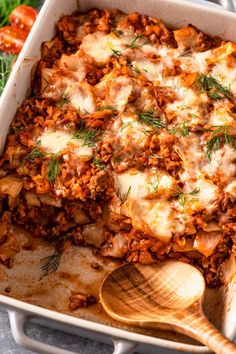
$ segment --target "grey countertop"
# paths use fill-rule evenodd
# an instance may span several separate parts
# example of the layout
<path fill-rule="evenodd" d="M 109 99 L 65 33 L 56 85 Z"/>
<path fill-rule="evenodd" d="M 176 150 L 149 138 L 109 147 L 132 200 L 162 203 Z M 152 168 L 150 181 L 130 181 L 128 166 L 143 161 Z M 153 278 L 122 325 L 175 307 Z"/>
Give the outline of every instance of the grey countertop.
<path fill-rule="evenodd" d="M 29 325 L 28 332 L 31 337 L 49 344 L 55 344 L 59 347 L 73 351 L 78 354 L 109 354 L 112 352 L 112 348 L 110 346 L 93 341 L 80 337 L 62 332 L 37 325 L 33 323 Z M 11 331 L 8 316 L 6 313 L 0 310 L 0 354 L 29 354 L 33 352 L 20 348 L 14 341 Z M 166 354 L 174 354 L 177 352 L 164 350 Z M 201 3 L 205 3 L 205 1 L 199 0 L 189 0 L 194 1 Z"/>

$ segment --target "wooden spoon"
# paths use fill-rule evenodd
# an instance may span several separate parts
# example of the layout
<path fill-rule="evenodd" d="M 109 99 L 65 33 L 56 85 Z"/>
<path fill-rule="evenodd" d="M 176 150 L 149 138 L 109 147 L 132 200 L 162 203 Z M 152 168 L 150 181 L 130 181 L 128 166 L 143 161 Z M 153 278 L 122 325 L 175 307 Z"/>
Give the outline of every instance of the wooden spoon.
<path fill-rule="evenodd" d="M 144 265 L 136 263 L 126 264 L 117 269 L 107 276 L 101 289 L 100 295 L 101 303 L 108 314 L 115 319 L 130 325 L 148 328 L 154 328 L 171 329 L 187 335 L 195 339 L 209 347 L 214 352 L 220 354 L 232 354 L 236 353 L 236 345 L 229 340 L 207 320 L 202 310 L 202 302 L 205 289 L 205 282 L 203 276 L 197 269 L 190 265 L 179 261 L 173 260 L 153 265 Z"/>

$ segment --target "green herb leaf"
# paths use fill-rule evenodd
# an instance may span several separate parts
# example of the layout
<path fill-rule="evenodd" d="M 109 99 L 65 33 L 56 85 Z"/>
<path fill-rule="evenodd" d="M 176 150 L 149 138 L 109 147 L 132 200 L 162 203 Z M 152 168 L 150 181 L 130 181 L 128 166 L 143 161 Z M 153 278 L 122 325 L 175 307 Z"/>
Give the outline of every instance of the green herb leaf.
<path fill-rule="evenodd" d="M 149 72 L 145 69 L 139 69 L 137 66 L 133 65 L 132 66 L 133 71 L 140 75 L 141 74 L 143 73 L 141 72 L 147 72 L 145 73 Z"/>
<path fill-rule="evenodd" d="M 59 173 L 60 167 L 59 161 L 59 157 L 58 155 L 54 155 L 49 161 L 47 168 L 47 176 L 50 183 L 52 185 L 54 184 L 55 180 Z"/>
<path fill-rule="evenodd" d="M 33 149 L 29 154 L 24 157 L 22 162 L 21 164 L 21 168 L 24 172 L 24 167 L 27 161 L 33 162 L 36 159 L 40 158 L 44 158 L 46 155 L 46 153 L 41 151 L 40 151 L 38 147 L 37 147 Z"/>
<path fill-rule="evenodd" d="M 190 112 L 190 116 L 194 118 L 198 118 L 200 117 L 195 114 L 191 113 Z"/>
<path fill-rule="evenodd" d="M 15 60 L 16 56 L 14 55 L 6 55 L 0 54 L 0 95 L 1 95 L 7 82 L 9 76 L 11 71 L 13 61 Z"/>
<path fill-rule="evenodd" d="M 183 52 L 178 56 L 181 57 L 188 57 L 193 55 L 191 54 L 193 54 L 191 50 L 187 50 Z"/>
<path fill-rule="evenodd" d="M 105 165 L 101 163 L 100 159 L 94 157 L 93 162 L 94 165 L 100 169 L 98 170 L 103 170 L 105 167 Z"/>
<path fill-rule="evenodd" d="M 122 195 L 118 189 L 117 194 L 117 195 L 120 200 L 121 201 L 120 206 L 124 204 L 127 199 L 129 195 L 131 190 L 131 186 L 130 185 L 126 193 L 124 194 L 126 195 Z"/>
<path fill-rule="evenodd" d="M 152 109 L 138 113 L 139 122 L 142 124 L 146 124 L 151 126 L 156 133 L 159 129 L 161 129 L 165 127 L 164 123 L 160 120 L 160 117 L 156 116 L 155 115 L 154 110 L 150 110 Z"/>
<path fill-rule="evenodd" d="M 176 135 L 178 131 L 183 137 L 189 136 L 189 132 L 185 122 L 183 122 L 181 123 L 169 130 L 168 130 L 170 134 L 175 135 Z"/>
<path fill-rule="evenodd" d="M 229 89 L 229 88 L 223 86 L 214 78 L 209 74 L 208 75 L 200 74 L 199 73 L 197 80 L 198 84 L 202 91 L 205 91 L 211 99 L 222 99 L 225 97 L 229 99 L 230 101 L 232 98 L 232 94 Z"/>
<path fill-rule="evenodd" d="M 65 90 L 62 90 L 61 95 L 60 93 L 60 97 L 57 103 L 56 102 L 56 106 L 61 108 L 62 107 L 65 105 L 70 103 L 70 100 L 68 94 L 66 94 Z"/>
<path fill-rule="evenodd" d="M 113 27 L 111 30 L 111 32 L 112 32 L 118 37 L 122 36 L 124 34 L 121 30 L 117 30 L 119 29 Z"/>
<path fill-rule="evenodd" d="M 114 106 L 108 105 L 104 105 L 106 106 L 101 106 L 96 109 L 96 111 L 110 110 L 117 111 L 117 108 Z"/>
<path fill-rule="evenodd" d="M 206 144 L 206 149 L 205 154 L 208 159 L 211 160 L 211 154 L 219 149 L 220 149 L 223 144 L 230 144 L 235 150 L 236 148 L 236 139 L 229 133 L 228 126 L 223 125 L 221 126 L 213 126 L 216 128 L 211 134 Z"/>
<path fill-rule="evenodd" d="M 149 183 L 151 187 L 151 193 L 154 194 L 156 193 L 159 187 L 160 181 L 159 180 L 156 182 L 149 182 Z"/>
<path fill-rule="evenodd" d="M 41 268 L 43 272 L 42 276 L 41 276 L 40 280 L 44 277 L 56 272 L 59 266 L 62 254 L 62 251 L 58 250 L 56 250 L 53 254 L 42 259 L 41 260 Z"/>
<path fill-rule="evenodd" d="M 144 35 L 137 35 L 128 46 L 128 48 L 134 49 L 135 48 L 139 48 L 143 46 L 143 45 L 147 43 L 147 41 L 144 42 L 140 44 L 140 42 L 138 45 L 138 41 L 144 37 Z"/>
<path fill-rule="evenodd" d="M 80 139 L 84 140 L 82 147 L 83 146 L 93 147 L 95 146 L 98 139 L 98 137 L 99 131 L 95 130 L 89 130 L 88 128 L 84 127 L 81 128 L 81 129 L 76 132 L 73 136 L 73 139 Z"/>
<path fill-rule="evenodd" d="M 179 204 L 184 208 L 188 202 L 189 203 L 190 203 L 197 200 L 197 198 L 188 198 L 191 196 L 195 196 L 199 194 L 200 193 L 200 189 L 198 188 L 196 188 L 192 191 L 188 193 L 184 193 L 179 187 L 177 187 L 171 192 L 173 193 L 172 195 L 173 197 L 177 197 L 178 199 Z"/>
<path fill-rule="evenodd" d="M 113 57 L 114 56 L 117 58 L 119 58 L 122 54 L 123 53 L 119 50 L 111 49 L 113 53 Z"/>
<path fill-rule="evenodd" d="M 134 122 L 129 121 L 125 123 L 123 125 L 123 122 L 120 130 L 121 132 L 127 128 L 127 127 L 132 125 Z"/>
<path fill-rule="evenodd" d="M 13 129 L 15 133 L 19 132 L 27 130 L 26 129 L 26 127 L 22 125 L 15 125 L 13 128 Z"/>
<path fill-rule="evenodd" d="M 191 195 L 198 195 L 200 192 L 200 188 L 195 188 L 195 189 L 187 194 Z"/>

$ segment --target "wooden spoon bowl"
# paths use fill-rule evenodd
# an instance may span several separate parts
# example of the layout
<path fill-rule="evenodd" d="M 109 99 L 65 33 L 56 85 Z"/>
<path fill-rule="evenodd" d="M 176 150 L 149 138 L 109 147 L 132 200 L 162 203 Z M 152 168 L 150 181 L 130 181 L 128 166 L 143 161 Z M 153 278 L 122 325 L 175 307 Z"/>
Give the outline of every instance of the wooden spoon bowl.
<path fill-rule="evenodd" d="M 101 302 L 106 312 L 115 319 L 130 325 L 148 328 L 154 328 L 171 329 L 187 335 L 201 342 L 217 353 L 224 354 L 231 354 L 236 353 L 236 345 L 231 342 L 220 333 L 207 319 L 203 313 L 202 308 L 202 304 L 205 288 L 205 282 L 203 276 L 197 269 L 190 265 L 185 263 L 173 260 L 158 264 L 144 265 L 136 263 L 126 264 L 117 269 L 107 276 L 101 289 L 100 296 Z"/>

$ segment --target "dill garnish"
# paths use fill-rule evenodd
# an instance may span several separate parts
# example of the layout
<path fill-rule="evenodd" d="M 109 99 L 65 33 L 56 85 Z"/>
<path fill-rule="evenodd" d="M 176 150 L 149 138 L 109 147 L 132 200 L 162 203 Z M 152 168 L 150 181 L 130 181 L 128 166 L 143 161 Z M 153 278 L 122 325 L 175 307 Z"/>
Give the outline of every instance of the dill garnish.
<path fill-rule="evenodd" d="M 103 105 L 105 106 L 101 106 L 96 109 L 96 111 L 110 110 L 117 111 L 117 108 L 115 106 L 107 105 Z"/>
<path fill-rule="evenodd" d="M 122 36 L 124 34 L 121 30 L 117 30 L 119 29 L 113 27 L 111 30 L 111 32 L 112 32 L 118 37 Z"/>
<path fill-rule="evenodd" d="M 221 126 L 213 126 L 216 128 L 211 134 L 209 139 L 206 144 L 206 149 L 205 154 L 208 159 L 211 160 L 211 157 L 212 153 L 219 149 L 224 144 L 228 144 L 232 145 L 233 148 L 236 149 L 236 139 L 231 135 L 230 134 L 227 126 L 223 125 Z"/>
<path fill-rule="evenodd" d="M 33 149 L 29 154 L 24 157 L 22 162 L 20 166 L 23 172 L 24 174 L 25 172 L 25 168 L 24 170 L 25 165 L 28 161 L 33 162 L 35 159 L 39 158 L 43 158 L 47 155 L 45 154 L 47 153 L 40 151 L 38 147 L 37 147 Z"/>
<path fill-rule="evenodd" d="M 122 123 L 121 129 L 120 130 L 121 132 L 129 126 L 131 126 L 134 122 L 129 121 L 125 123 Z"/>
<path fill-rule="evenodd" d="M 9 76 L 11 71 L 12 64 L 16 57 L 15 55 L 4 55 L 0 54 L 0 95 L 1 95 L 7 82 Z"/>
<path fill-rule="evenodd" d="M 65 93 L 65 89 L 64 91 L 63 89 L 60 95 L 60 97 L 57 103 L 56 102 L 56 106 L 61 108 L 62 107 L 65 105 L 70 103 L 70 100 L 68 94 Z"/>
<path fill-rule="evenodd" d="M 59 158 L 59 157 L 56 153 L 49 161 L 47 168 L 47 176 L 49 181 L 51 185 L 53 185 L 58 174 L 60 169 Z"/>
<path fill-rule="evenodd" d="M 133 71 L 137 73 L 138 74 L 142 74 L 142 72 L 146 72 L 147 74 L 147 70 L 145 69 L 139 69 L 137 66 L 133 65 L 132 66 Z"/>
<path fill-rule="evenodd" d="M 188 57 L 192 55 L 193 54 L 191 50 L 187 50 L 183 52 L 177 57 Z"/>
<path fill-rule="evenodd" d="M 89 128 L 83 127 L 73 135 L 73 139 L 80 139 L 84 140 L 82 147 L 83 146 L 94 147 L 97 141 L 97 135 L 99 132 L 100 131 L 92 130 L 87 129 Z"/>
<path fill-rule="evenodd" d="M 100 169 L 98 170 L 103 170 L 105 168 L 104 164 L 101 163 L 100 159 L 94 157 L 93 162 L 94 165 Z"/>
<path fill-rule="evenodd" d="M 122 55 L 122 51 L 113 49 L 111 49 L 113 53 L 113 57 L 114 55 L 117 59 L 118 58 Z"/>
<path fill-rule="evenodd" d="M 198 118 L 200 117 L 195 114 L 191 113 L 190 112 L 190 116 L 194 118 Z"/>
<path fill-rule="evenodd" d="M 157 182 L 149 182 L 151 189 L 151 193 L 154 194 L 156 193 L 159 187 L 160 182 L 158 179 Z"/>
<path fill-rule="evenodd" d="M 134 71 L 135 72 L 138 74 L 141 74 L 141 71 L 137 66 L 133 65 L 132 68 Z"/>
<path fill-rule="evenodd" d="M 124 194 L 126 195 L 122 195 L 118 189 L 117 194 L 117 195 L 120 200 L 121 201 L 120 206 L 124 204 L 128 197 L 128 194 L 129 196 L 131 190 L 131 186 L 130 185 L 126 193 Z"/>
<path fill-rule="evenodd" d="M 191 196 L 195 196 L 199 194 L 200 190 L 199 188 L 196 188 L 192 191 L 188 193 L 183 193 L 183 192 L 178 186 L 176 189 L 171 192 L 173 192 L 172 196 L 175 197 L 179 198 L 178 199 L 179 204 L 184 208 L 186 204 L 186 203 L 190 203 L 197 200 L 197 198 L 190 198 Z"/>
<path fill-rule="evenodd" d="M 19 132 L 27 130 L 26 129 L 26 127 L 22 125 L 17 125 L 13 127 L 13 129 L 15 133 Z"/>
<path fill-rule="evenodd" d="M 152 135 L 153 131 L 148 129 L 144 129 L 146 130 L 142 130 L 142 133 L 147 136 L 148 136 Z"/>
<path fill-rule="evenodd" d="M 128 46 L 128 48 L 135 49 L 133 48 L 138 48 L 142 47 L 145 43 L 146 45 L 146 41 L 140 44 L 138 44 L 138 41 L 144 37 L 144 35 L 137 35 Z"/>
<path fill-rule="evenodd" d="M 179 124 L 172 128 L 173 129 L 168 130 L 170 134 L 175 135 L 178 133 L 176 132 L 180 132 L 180 134 L 184 137 L 189 136 L 189 132 L 185 122 L 183 122 Z"/>
<path fill-rule="evenodd" d="M 154 131 L 158 131 L 160 129 L 164 128 L 165 125 L 164 124 L 160 119 L 160 117 L 156 116 L 155 115 L 154 110 L 150 110 L 152 109 L 138 113 L 139 122 L 142 124 L 146 124 L 151 126 L 152 127 Z"/>
<path fill-rule="evenodd" d="M 53 254 L 42 259 L 41 260 L 41 268 L 43 272 L 43 273 L 39 280 L 40 280 L 44 277 L 56 272 L 59 266 L 62 254 L 62 251 L 58 250 L 55 250 L 55 251 Z"/>
<path fill-rule="evenodd" d="M 197 80 L 198 84 L 202 91 L 205 91 L 210 98 L 213 99 L 222 99 L 225 97 L 229 99 L 230 101 L 232 98 L 232 94 L 228 88 L 223 86 L 214 78 L 209 74 L 208 75 L 200 74 L 199 73 Z"/>

